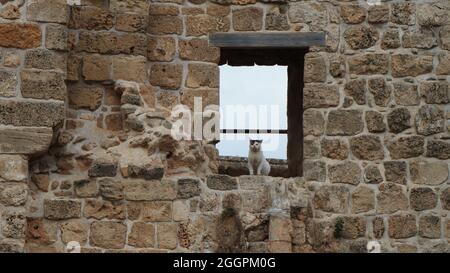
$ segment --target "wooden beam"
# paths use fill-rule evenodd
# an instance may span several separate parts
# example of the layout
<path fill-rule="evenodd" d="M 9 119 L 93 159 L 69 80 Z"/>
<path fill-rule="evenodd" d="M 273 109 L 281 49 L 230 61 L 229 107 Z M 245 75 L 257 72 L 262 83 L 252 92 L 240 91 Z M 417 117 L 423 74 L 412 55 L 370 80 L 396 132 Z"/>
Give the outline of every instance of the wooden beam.
<path fill-rule="evenodd" d="M 288 131 L 287 155 L 289 176 L 294 177 L 303 175 L 303 84 L 304 55 L 299 58 L 292 59 L 288 66 L 288 90 L 287 109 Z"/>
<path fill-rule="evenodd" d="M 209 35 L 209 45 L 224 48 L 305 48 L 313 46 L 325 46 L 326 44 L 324 32 L 310 32 L 288 33 L 266 33 L 244 32 L 237 33 L 213 33 Z"/>

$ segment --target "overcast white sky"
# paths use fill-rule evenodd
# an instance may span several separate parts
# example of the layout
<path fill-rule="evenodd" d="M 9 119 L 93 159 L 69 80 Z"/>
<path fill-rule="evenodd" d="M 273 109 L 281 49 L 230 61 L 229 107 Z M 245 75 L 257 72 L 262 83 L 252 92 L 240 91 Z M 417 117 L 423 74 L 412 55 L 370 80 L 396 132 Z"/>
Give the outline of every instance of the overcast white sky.
<path fill-rule="evenodd" d="M 226 65 L 220 67 L 220 95 L 221 129 L 287 129 L 287 66 L 271 66 L 233 67 Z M 247 135 L 221 134 L 221 142 L 217 145 L 220 155 L 233 156 L 248 156 L 248 146 L 249 138 L 256 139 L 263 139 L 263 150 L 266 158 L 271 158 L 286 159 L 287 135 L 275 135 L 271 134 L 259 135 Z"/>

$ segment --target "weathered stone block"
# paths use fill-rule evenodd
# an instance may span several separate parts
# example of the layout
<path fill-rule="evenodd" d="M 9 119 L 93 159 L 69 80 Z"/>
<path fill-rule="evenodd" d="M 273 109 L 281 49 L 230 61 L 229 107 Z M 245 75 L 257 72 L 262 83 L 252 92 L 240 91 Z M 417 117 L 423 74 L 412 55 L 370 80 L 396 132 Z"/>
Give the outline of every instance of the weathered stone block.
<path fill-rule="evenodd" d="M 263 23 L 263 17 L 264 13 L 263 9 L 256 7 L 247 7 L 249 8 L 244 8 L 233 10 L 232 14 L 233 26 L 234 30 L 239 31 L 257 31 L 262 29 Z"/>
<path fill-rule="evenodd" d="M 368 88 L 369 90 L 372 94 L 376 105 L 386 107 L 388 104 L 390 100 L 391 94 L 391 90 L 390 86 L 386 84 L 386 82 L 384 78 L 372 78 L 368 80 Z"/>
<path fill-rule="evenodd" d="M 65 222 L 60 225 L 61 233 L 61 240 L 66 244 L 72 241 L 74 241 L 78 242 L 82 245 L 86 243 L 87 241 L 88 233 L 88 229 L 89 227 L 87 223 L 81 220 L 71 220 L 66 222 Z"/>
<path fill-rule="evenodd" d="M 120 31 L 131 32 L 143 32 L 146 30 L 148 23 L 148 17 L 147 15 L 143 15 L 130 13 L 119 13 L 121 14 L 117 14 L 116 21 L 116 29 Z"/>
<path fill-rule="evenodd" d="M 173 181 L 163 179 L 162 181 L 129 181 L 126 183 L 124 183 L 124 194 L 126 200 L 137 201 L 142 201 L 149 200 L 147 201 L 158 200 L 172 200 L 177 197 L 177 193 L 175 185 Z"/>
<path fill-rule="evenodd" d="M 431 185 L 435 186 L 446 182 L 449 176 L 448 164 L 445 162 L 440 162 L 438 161 L 434 162 L 418 161 L 414 161 L 410 163 L 410 168 L 411 178 L 414 183 L 419 184 Z"/>
<path fill-rule="evenodd" d="M 337 78 L 341 78 L 345 76 L 346 73 L 345 60 L 341 55 L 329 55 L 329 67 L 330 73 L 333 77 Z"/>
<path fill-rule="evenodd" d="M 379 168 L 375 165 L 368 165 L 364 170 L 364 179 L 366 183 L 375 184 L 381 183 L 383 181 L 383 177 Z"/>
<path fill-rule="evenodd" d="M 403 192 L 403 190 L 401 186 L 394 183 L 386 182 L 388 183 L 382 183 L 379 187 L 379 192 L 377 195 L 377 213 L 393 213 L 400 210 L 404 210 L 408 209 L 409 203 L 407 197 Z"/>
<path fill-rule="evenodd" d="M 379 38 L 379 33 L 374 27 L 370 26 L 364 26 L 361 25 L 357 26 L 350 26 L 344 33 L 344 37 L 348 45 L 354 50 L 363 49 L 369 48 L 375 45 Z"/>
<path fill-rule="evenodd" d="M 417 85 L 405 83 L 403 82 L 394 82 L 393 84 L 394 90 L 394 94 L 395 100 L 398 105 L 402 105 L 409 106 L 418 105 L 420 102 L 420 100 L 417 89 Z"/>
<path fill-rule="evenodd" d="M 177 198 L 181 198 L 181 199 L 193 197 L 199 195 L 201 191 L 200 185 L 200 181 L 196 179 L 184 178 L 178 180 L 178 189 Z"/>
<path fill-rule="evenodd" d="M 426 136 L 439 133 L 444 131 L 445 127 L 445 120 L 444 111 L 435 106 L 429 105 L 423 105 L 419 110 L 416 115 L 415 120 L 416 129 L 418 134 L 424 135 Z"/>
<path fill-rule="evenodd" d="M 68 27 L 71 29 L 77 29 L 100 30 L 108 30 L 112 28 L 114 23 L 114 15 L 107 10 L 91 6 L 71 6 L 70 19 L 69 17 Z"/>
<path fill-rule="evenodd" d="M 104 92 L 103 88 L 99 87 L 78 86 L 73 88 L 69 88 L 69 107 L 76 109 L 87 109 L 93 111 L 97 109 L 101 104 L 103 96 L 103 92 Z"/>
<path fill-rule="evenodd" d="M 306 84 L 303 90 L 303 98 L 304 100 L 303 105 L 305 109 L 312 108 L 324 108 L 337 106 L 339 103 L 339 93 L 338 86 L 334 85 L 320 84 Z"/>
<path fill-rule="evenodd" d="M 68 19 L 67 16 L 68 5 L 66 0 L 33 0 L 28 3 L 27 8 L 27 19 L 31 21 L 45 22 L 66 23 Z"/>
<path fill-rule="evenodd" d="M 147 14 L 149 9 L 149 1 L 145 0 L 111 0 L 110 3 L 110 9 L 116 12 L 131 12 L 141 14 Z M 178 1 L 180 0 L 171 0 L 176 3 L 182 3 Z M 170 2 L 172 1 L 167 1 Z"/>
<path fill-rule="evenodd" d="M 266 13 L 265 22 L 265 29 L 267 30 L 271 30 L 286 31 L 290 29 L 290 26 L 288 22 L 288 18 L 287 14 L 282 12 L 282 11 L 271 10 L 270 12 Z"/>
<path fill-rule="evenodd" d="M 341 217 L 336 218 L 336 222 L 340 222 L 342 224 L 342 228 L 338 233 L 339 238 L 350 239 L 355 239 L 364 236 L 366 231 L 366 220 L 362 217 L 343 216 Z"/>
<path fill-rule="evenodd" d="M 382 54 L 368 53 L 366 54 L 361 54 L 353 56 L 348 59 L 348 64 L 350 73 L 355 74 L 361 75 L 374 74 L 384 74 L 388 73 L 389 60 L 389 56 L 386 54 Z"/>
<path fill-rule="evenodd" d="M 391 14 L 390 21 L 397 24 L 402 25 L 412 25 L 415 23 L 415 19 L 416 7 L 415 3 L 395 3 L 391 5 Z"/>
<path fill-rule="evenodd" d="M 176 64 L 153 64 L 151 67 L 149 80 L 152 85 L 154 85 L 169 89 L 176 89 L 180 88 L 182 80 L 182 75 L 183 69 L 182 65 Z"/>
<path fill-rule="evenodd" d="M 175 53 L 175 39 L 171 37 L 149 37 L 148 39 L 147 58 L 151 61 L 165 61 L 163 62 L 171 61 L 173 60 Z"/>
<path fill-rule="evenodd" d="M 81 202 L 77 200 L 72 200 L 44 199 L 44 217 L 51 220 L 58 220 L 74 218 L 79 218 L 81 215 Z"/>
<path fill-rule="evenodd" d="M 109 159 L 104 158 L 95 159 L 88 173 L 90 177 L 103 177 L 107 176 L 108 177 L 112 177 L 116 176 L 117 170 L 117 163 L 116 163 Z"/>
<path fill-rule="evenodd" d="M 384 164 L 386 181 L 405 185 L 407 180 L 407 167 L 406 162 L 402 161 L 385 161 Z"/>
<path fill-rule="evenodd" d="M 100 221 L 96 221 L 91 224 L 90 229 L 90 243 L 91 245 L 109 249 L 120 249 L 124 247 L 126 239 L 127 228 L 126 225 L 119 222 Z"/>
<path fill-rule="evenodd" d="M 41 30 L 39 25 L 33 24 L 0 24 L 0 47 L 15 48 L 26 49 L 39 47 L 41 44 Z M 13 35 L 10 34 L 13 33 Z"/>
<path fill-rule="evenodd" d="M 438 200 L 437 195 L 432 188 L 418 187 L 420 188 L 412 188 L 410 194 L 410 204 L 411 208 L 417 211 L 420 211 L 432 209 L 436 207 L 437 203 Z"/>
<path fill-rule="evenodd" d="M 181 18 L 177 16 L 167 15 L 152 15 L 150 16 L 149 17 L 149 22 L 147 30 L 147 32 L 154 35 L 177 34 L 182 34 L 183 28 L 183 22 Z"/>
<path fill-rule="evenodd" d="M 358 110 L 331 110 L 328 115 L 328 121 L 326 129 L 326 134 L 334 136 L 348 136 L 355 135 L 362 132 L 364 127 L 364 123 L 362 117 L 362 111 Z"/>
<path fill-rule="evenodd" d="M 177 240 L 178 224 L 176 223 L 159 223 L 157 226 L 157 233 L 158 247 L 164 249 L 175 249 L 177 245 Z"/>
<path fill-rule="evenodd" d="M 208 35 L 209 33 L 220 32 L 225 32 L 229 31 L 230 27 L 230 20 L 225 17 L 215 17 L 204 14 L 199 15 L 189 16 L 186 17 L 186 36 L 199 36 Z"/>
<path fill-rule="evenodd" d="M 60 50 L 64 51 L 68 49 L 68 31 L 66 27 L 67 26 L 56 24 L 49 24 L 46 28 L 46 36 L 45 45 L 47 49 Z"/>
<path fill-rule="evenodd" d="M 147 36 L 143 34 L 131 33 L 120 34 L 115 32 L 102 31 L 96 32 L 83 30 L 79 32 L 79 39 L 76 50 L 92 53 L 109 54 L 116 54 L 139 55 L 146 56 L 147 50 Z"/>
<path fill-rule="evenodd" d="M 381 217 L 375 217 L 372 222 L 373 228 L 373 233 L 375 237 L 375 238 L 379 239 L 383 237 L 385 231 L 385 227 L 383 218 Z"/>
<path fill-rule="evenodd" d="M 366 80 L 364 79 L 359 79 L 355 80 L 351 80 L 346 83 L 344 87 L 344 89 L 347 95 L 351 96 L 356 103 L 360 105 L 365 104 L 366 102 L 366 89 L 367 91 L 366 84 Z"/>
<path fill-rule="evenodd" d="M 280 215 L 271 215 L 270 217 L 269 228 L 269 240 L 272 241 L 280 241 L 291 242 L 292 240 L 292 223 L 290 219 L 290 218 Z"/>
<path fill-rule="evenodd" d="M 131 230 L 130 234 L 128 236 L 128 244 L 135 247 L 154 247 L 155 241 L 155 228 L 153 224 L 141 222 L 135 222 L 132 227 Z"/>
<path fill-rule="evenodd" d="M 146 222 L 167 222 L 172 220 L 172 202 L 168 201 L 154 201 L 150 202 L 145 202 L 142 204 L 141 215 L 142 220 Z"/>
<path fill-rule="evenodd" d="M 89 199 L 85 201 L 84 212 L 83 210 L 84 217 L 88 218 L 92 218 L 100 220 L 105 218 L 110 219 L 117 219 L 124 220 L 126 217 L 126 209 L 125 204 L 117 202 L 112 203 L 109 201 L 98 199 Z"/>
<path fill-rule="evenodd" d="M 386 125 L 384 122 L 384 116 L 380 112 L 374 111 L 366 111 L 365 115 L 366 125 L 367 123 L 367 128 L 370 133 L 381 133 L 385 131 L 386 129 Z"/>
<path fill-rule="evenodd" d="M 304 68 L 305 66 L 304 76 L 304 80 L 306 83 L 315 82 L 325 82 L 327 77 L 326 65 L 324 57 L 318 54 L 311 53 L 307 53 L 305 56 L 305 61 Z"/>
<path fill-rule="evenodd" d="M 219 69 L 217 65 L 207 64 L 188 64 L 188 72 L 186 82 L 186 86 L 191 88 L 206 87 L 215 88 L 219 87 Z"/>
<path fill-rule="evenodd" d="M 102 197 L 106 199 L 113 200 L 119 200 L 123 199 L 124 195 L 123 190 L 124 192 L 124 186 L 122 182 L 121 181 L 117 181 L 109 178 L 105 178 L 98 181 L 99 187 L 99 192 Z"/>
<path fill-rule="evenodd" d="M 450 188 L 446 188 L 441 192 L 441 196 L 440 201 L 441 199 L 442 208 L 446 210 L 450 210 Z"/>
<path fill-rule="evenodd" d="M 426 30 L 423 30 L 419 31 L 406 31 L 402 37 L 403 41 L 403 47 L 407 48 L 411 48 L 430 49 L 436 46 L 437 46 L 437 41 L 432 31 Z"/>
<path fill-rule="evenodd" d="M 26 157 L 18 155 L 0 155 L 0 181 L 15 182 L 19 182 L 26 181 L 28 177 L 28 161 Z"/>
<path fill-rule="evenodd" d="M 409 129 L 411 126 L 411 115 L 408 109 L 404 107 L 400 108 L 397 108 L 393 110 L 387 115 L 387 119 L 389 130 L 390 132 L 397 133 L 403 132 L 405 130 Z"/>
<path fill-rule="evenodd" d="M 351 194 L 352 200 L 352 213 L 361 213 L 370 211 L 374 209 L 375 207 L 375 195 L 373 190 L 367 187 L 359 187 Z"/>
<path fill-rule="evenodd" d="M 406 136 L 400 137 L 395 139 L 388 144 L 387 147 L 390 153 L 392 159 L 396 159 L 405 158 L 418 157 L 424 153 L 424 138 L 420 136 Z"/>
<path fill-rule="evenodd" d="M 16 87 L 18 83 L 17 74 L 13 71 L 4 70 L 0 70 L 0 96 L 5 97 L 12 97 L 16 96 Z"/>
<path fill-rule="evenodd" d="M 349 161 L 335 164 L 328 166 L 328 176 L 331 183 L 344 183 L 352 185 L 358 185 L 361 180 L 361 169 L 357 163 Z"/>
<path fill-rule="evenodd" d="M 431 73 L 433 68 L 433 56 L 418 56 L 406 54 L 398 54 L 392 56 L 392 77 L 405 77 L 410 76 L 415 77 L 422 74 Z"/>
<path fill-rule="evenodd" d="M 433 239 L 437 239 L 441 237 L 441 218 L 438 216 L 430 214 L 428 214 L 420 217 L 419 222 L 419 236 L 425 238 Z"/>
<path fill-rule="evenodd" d="M 315 181 L 324 182 L 326 179 L 326 166 L 325 162 L 321 161 L 304 160 L 303 164 L 303 168 L 304 172 L 303 174 L 304 178 L 308 181 Z"/>
<path fill-rule="evenodd" d="M 310 135 L 317 136 L 322 135 L 324 131 L 325 127 L 325 122 L 323 114 L 320 111 L 309 109 L 303 112 L 303 132 L 304 136 Z"/>
<path fill-rule="evenodd" d="M 65 100 L 66 96 L 66 90 L 65 77 L 63 73 L 56 72 L 52 71 L 28 70 L 23 70 L 21 73 L 21 79 L 22 83 L 21 88 L 22 96 L 28 98 L 42 99 L 46 99 Z"/>
<path fill-rule="evenodd" d="M 113 67 L 112 72 L 113 72 L 112 76 L 113 80 L 122 80 L 138 82 L 143 82 L 147 80 L 146 58 L 141 56 L 131 57 L 115 56 L 113 59 Z"/>
<path fill-rule="evenodd" d="M 354 156 L 359 159 L 364 160 L 378 160 L 384 158 L 384 152 L 382 144 L 380 139 L 378 136 L 370 135 L 362 135 L 352 138 L 350 141 L 350 148 Z"/>
<path fill-rule="evenodd" d="M 449 143 L 445 141 L 433 140 L 428 140 L 426 146 L 427 150 L 426 155 L 428 157 L 433 157 L 444 160 L 446 159 L 450 159 L 450 143 Z"/>
<path fill-rule="evenodd" d="M 431 81 L 427 81 L 421 83 L 419 88 L 421 96 L 425 97 L 425 102 L 428 104 L 445 104 L 449 103 L 449 87 L 448 83 L 444 82 Z"/>
<path fill-rule="evenodd" d="M 310 31 L 322 31 L 327 27 L 328 17 L 327 8 L 319 3 L 311 2 L 304 3 L 302 2 L 294 2 L 289 4 L 288 15 L 291 23 L 303 23 L 309 26 Z"/>
<path fill-rule="evenodd" d="M 386 30 L 382 36 L 381 41 L 380 47 L 385 50 L 388 49 L 395 49 L 400 47 L 401 46 L 400 33 L 399 31 L 394 29 L 395 30 Z"/>
<path fill-rule="evenodd" d="M 111 70 L 112 62 L 111 57 L 107 56 L 99 55 L 85 55 L 83 59 L 82 74 L 85 80 L 92 81 L 104 81 L 111 80 Z"/>
<path fill-rule="evenodd" d="M 39 127 L 18 127 L 16 128 L 6 128 L 0 129 L 0 153 L 13 154 L 35 154 L 47 150 L 50 145 L 51 139 L 52 141 L 53 132 L 51 128 Z"/>
<path fill-rule="evenodd" d="M 6 210 L 3 211 L 1 216 L 2 224 L 1 229 L 3 236 L 8 238 L 21 239 L 25 238 L 26 224 L 26 218 L 24 210 L 16 211 L 12 211 Z"/>
<path fill-rule="evenodd" d="M 233 177 L 226 175 L 222 175 L 218 174 L 220 175 L 211 175 L 207 177 L 207 184 L 208 188 L 216 190 L 221 190 L 221 191 L 237 189 L 237 179 Z"/>
<path fill-rule="evenodd" d="M 390 10 L 389 5 L 385 4 L 383 4 L 378 5 L 373 5 L 368 8 L 368 22 L 373 24 L 384 23 L 388 22 Z"/>
<path fill-rule="evenodd" d="M 442 53 L 438 55 L 438 58 L 439 62 L 436 68 L 436 74 L 441 75 L 449 75 L 450 73 L 450 54 L 446 53 Z"/>
<path fill-rule="evenodd" d="M 420 25 L 426 27 L 436 27 L 441 26 L 449 22 L 448 7 L 442 2 L 428 3 L 422 4 L 418 6 L 417 11 L 417 20 Z"/>
<path fill-rule="evenodd" d="M 198 61 L 218 63 L 220 56 L 220 52 L 219 48 L 209 46 L 207 40 L 203 39 L 194 38 L 189 40 L 179 40 L 179 54 L 181 59 L 186 60 Z"/>
<path fill-rule="evenodd" d="M 408 214 L 406 215 L 396 215 L 389 217 L 388 222 L 388 229 L 389 237 L 396 239 L 404 239 L 412 237 L 416 235 L 417 233 L 416 218 L 414 215 Z"/>
<path fill-rule="evenodd" d="M 137 165 L 132 164 L 128 166 L 128 173 L 130 177 L 137 178 L 142 178 L 148 180 L 152 180 L 156 179 L 157 180 L 161 179 L 164 175 L 164 167 L 162 166 L 158 166 L 153 164 Z"/>
<path fill-rule="evenodd" d="M 344 22 L 348 24 L 357 24 L 361 23 L 365 20 L 366 16 L 366 12 L 364 8 L 363 7 L 356 4 L 353 4 L 349 5 L 342 5 L 340 8 L 340 15 Z"/>
<path fill-rule="evenodd" d="M 54 127 L 63 121 L 65 116 L 64 106 L 64 102 L 42 102 L 32 101 L 34 102 L 26 101 L 0 100 L 0 124 L 5 124 L 17 126 L 31 126 Z"/>
<path fill-rule="evenodd" d="M 0 183 L 0 204 L 1 204 L 5 206 L 19 206 L 24 205 L 27 200 L 28 194 L 28 187 L 26 184 L 22 183 Z"/>
<path fill-rule="evenodd" d="M 323 186 L 316 190 L 314 195 L 313 202 L 314 208 L 328 212 L 339 213 L 347 213 L 349 206 L 349 190 L 343 186 L 339 186 L 333 185 L 331 186 Z"/>
<path fill-rule="evenodd" d="M 343 160 L 347 158 L 349 153 L 349 146 L 344 140 L 340 139 L 331 139 L 323 138 L 320 143 L 321 147 L 321 155 L 332 159 Z"/>

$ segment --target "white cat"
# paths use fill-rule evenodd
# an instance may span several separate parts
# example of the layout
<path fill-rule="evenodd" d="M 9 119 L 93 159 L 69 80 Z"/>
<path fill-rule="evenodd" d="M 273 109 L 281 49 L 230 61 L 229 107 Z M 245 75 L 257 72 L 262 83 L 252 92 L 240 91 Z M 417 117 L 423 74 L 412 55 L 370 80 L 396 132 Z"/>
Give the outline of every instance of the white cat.
<path fill-rule="evenodd" d="M 250 140 L 249 150 L 248 161 L 248 166 L 250 175 L 269 175 L 270 171 L 270 164 L 265 158 L 261 149 L 262 140 Z"/>

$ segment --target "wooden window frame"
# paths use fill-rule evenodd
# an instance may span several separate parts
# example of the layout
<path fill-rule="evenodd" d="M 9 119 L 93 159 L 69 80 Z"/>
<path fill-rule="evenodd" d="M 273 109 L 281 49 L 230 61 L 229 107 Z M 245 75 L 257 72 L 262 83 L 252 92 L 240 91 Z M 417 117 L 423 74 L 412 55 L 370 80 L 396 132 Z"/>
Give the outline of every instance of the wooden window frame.
<path fill-rule="evenodd" d="M 304 65 L 304 56 L 308 51 L 310 46 L 325 46 L 325 34 L 316 32 L 304 33 L 253 33 L 214 33 L 209 36 L 209 42 L 211 46 L 215 46 L 221 48 L 219 65 L 227 64 L 231 66 L 278 65 L 287 66 L 288 81 L 287 86 L 287 114 L 288 126 L 287 130 L 277 129 L 252 129 L 240 128 L 236 129 L 232 128 L 221 129 L 221 133 L 259 133 L 288 134 L 287 151 L 288 173 L 290 177 L 303 176 L 303 91 L 304 83 L 303 79 Z"/>

